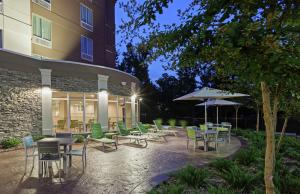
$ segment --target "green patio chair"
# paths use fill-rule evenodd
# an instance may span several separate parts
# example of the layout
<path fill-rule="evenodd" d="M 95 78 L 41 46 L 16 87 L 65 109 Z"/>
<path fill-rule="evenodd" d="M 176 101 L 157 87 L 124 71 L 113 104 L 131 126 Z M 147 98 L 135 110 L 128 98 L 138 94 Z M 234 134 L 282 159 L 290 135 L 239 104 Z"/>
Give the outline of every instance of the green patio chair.
<path fill-rule="evenodd" d="M 225 127 L 217 127 L 218 134 L 218 138 L 217 139 L 218 143 L 226 142 L 230 143 L 230 133 L 229 128 Z"/>
<path fill-rule="evenodd" d="M 131 140 L 134 140 L 134 143 L 139 144 L 140 144 L 141 141 L 144 141 L 145 143 L 144 147 L 147 147 L 148 144 L 147 139 L 145 136 L 142 136 L 140 131 L 134 131 L 133 135 L 130 133 L 133 131 L 127 130 L 122 121 L 118 121 L 120 122 L 117 122 L 117 127 L 119 131 L 119 136 L 122 138 L 129 139 L 131 143 Z"/>
<path fill-rule="evenodd" d="M 128 129 L 127 129 L 123 122 L 124 121 L 118 121 L 117 123 L 117 127 L 120 133 L 120 135 L 124 136 L 129 135 L 141 135 L 141 132 L 140 131 L 135 129 L 136 128 Z"/>
<path fill-rule="evenodd" d="M 167 134 L 167 135 L 172 134 L 175 136 L 177 136 L 178 131 L 176 130 L 165 129 L 163 128 L 161 119 L 155 119 L 157 120 L 153 120 L 154 124 L 156 128 L 157 133 L 158 132 L 161 132 Z"/>
<path fill-rule="evenodd" d="M 137 125 L 136 125 L 143 136 L 144 135 L 148 136 L 149 139 L 158 139 L 162 138 L 165 142 L 167 142 L 166 135 L 167 134 L 161 133 L 157 133 L 149 132 L 149 130 L 141 123 L 143 122 L 137 122 Z"/>
<path fill-rule="evenodd" d="M 198 142 L 201 141 L 205 142 L 203 141 L 205 141 L 204 137 L 200 136 L 197 136 L 196 130 L 191 127 L 188 127 L 187 130 L 187 148 L 188 150 L 190 141 L 194 142 L 194 152 L 197 146 L 198 146 Z"/>
<path fill-rule="evenodd" d="M 200 129 L 201 131 L 205 131 L 209 129 L 208 128 L 207 125 L 203 124 L 201 126 L 200 124 Z"/>
<path fill-rule="evenodd" d="M 116 151 L 117 149 L 117 141 L 113 139 L 111 139 L 104 137 L 104 134 L 100 123 L 94 123 L 93 122 L 92 127 L 91 131 L 92 129 L 91 138 L 89 138 L 93 141 L 102 143 L 103 149 L 105 149 L 105 144 L 111 144 L 115 145 Z"/>

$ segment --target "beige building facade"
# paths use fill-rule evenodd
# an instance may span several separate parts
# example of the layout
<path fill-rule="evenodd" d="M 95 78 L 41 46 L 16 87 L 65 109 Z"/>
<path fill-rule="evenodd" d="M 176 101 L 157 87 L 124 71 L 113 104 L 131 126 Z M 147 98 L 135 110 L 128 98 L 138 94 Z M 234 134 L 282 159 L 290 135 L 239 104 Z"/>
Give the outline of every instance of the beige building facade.
<path fill-rule="evenodd" d="M 115 68 L 115 31 L 114 14 L 115 0 L 21 0 L 0 0 L 0 47 L 9 50 L 19 53 L 32 56 L 38 58 L 44 58 L 49 59 L 80 62 L 110 67 Z"/>

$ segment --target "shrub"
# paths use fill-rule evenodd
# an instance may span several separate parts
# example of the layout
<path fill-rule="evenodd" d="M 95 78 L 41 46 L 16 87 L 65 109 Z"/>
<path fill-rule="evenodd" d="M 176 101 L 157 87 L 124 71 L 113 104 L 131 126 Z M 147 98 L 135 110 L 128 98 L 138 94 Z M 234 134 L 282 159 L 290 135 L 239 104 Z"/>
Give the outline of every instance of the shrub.
<path fill-rule="evenodd" d="M 158 118 L 155 120 L 158 125 L 162 125 L 163 124 L 163 120 L 160 118 Z"/>
<path fill-rule="evenodd" d="M 174 119 L 169 119 L 168 122 L 169 125 L 174 128 L 176 125 L 176 120 Z"/>
<path fill-rule="evenodd" d="M 216 170 L 220 171 L 229 170 L 234 164 L 234 162 L 230 160 L 224 159 L 219 159 L 215 160 L 212 164 L 211 162 L 211 166 L 215 168 Z"/>
<path fill-rule="evenodd" d="M 148 192 L 148 194 L 180 194 L 184 193 L 184 189 L 185 189 L 183 185 L 173 184 L 164 184 L 166 185 L 161 185 L 161 187 L 151 190 L 153 191 Z"/>
<path fill-rule="evenodd" d="M 260 156 L 260 151 L 255 148 L 249 148 L 247 149 L 241 149 L 236 156 L 236 158 L 235 158 L 238 163 L 243 165 L 248 166 L 253 163 L 258 161 Z"/>
<path fill-rule="evenodd" d="M 73 138 L 75 139 L 76 137 L 76 143 L 80 143 L 84 142 L 84 136 L 82 135 L 74 135 Z"/>
<path fill-rule="evenodd" d="M 238 166 L 237 165 L 233 165 L 229 170 L 223 171 L 220 175 L 228 184 L 232 189 L 234 189 L 244 191 L 249 191 L 253 186 L 254 188 L 256 181 L 259 179 L 257 178 L 261 178 L 261 174 L 255 175 L 249 173 Z"/>
<path fill-rule="evenodd" d="M 182 184 L 185 184 L 192 187 L 197 188 L 201 187 L 206 185 L 207 181 L 208 177 L 209 179 L 209 174 L 207 169 L 204 169 L 196 168 L 190 165 L 187 166 L 176 173 L 175 176 Z"/>
<path fill-rule="evenodd" d="M 180 120 L 179 122 L 181 127 L 186 128 L 188 123 L 186 120 Z"/>
<path fill-rule="evenodd" d="M 227 188 L 219 187 L 211 187 L 208 189 L 208 193 L 211 194 L 235 194 L 233 191 Z"/>
<path fill-rule="evenodd" d="M 32 135 L 33 139 L 34 142 L 35 140 L 35 142 L 44 138 L 46 137 L 42 135 Z"/>
<path fill-rule="evenodd" d="M 13 137 L 9 137 L 11 138 L 7 138 L 3 140 L 2 140 L 1 144 L 4 149 L 12 148 L 13 147 L 17 147 L 21 142 L 21 140 L 17 138 Z"/>
<path fill-rule="evenodd" d="M 153 128 L 152 127 L 152 125 L 150 124 L 143 124 L 143 126 L 147 129 Z"/>

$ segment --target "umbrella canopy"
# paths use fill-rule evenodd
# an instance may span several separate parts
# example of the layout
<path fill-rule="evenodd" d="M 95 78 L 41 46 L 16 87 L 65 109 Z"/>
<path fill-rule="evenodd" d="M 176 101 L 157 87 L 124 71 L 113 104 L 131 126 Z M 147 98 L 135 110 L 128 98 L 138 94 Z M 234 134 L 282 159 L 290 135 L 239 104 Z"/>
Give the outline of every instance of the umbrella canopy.
<path fill-rule="evenodd" d="M 211 99 L 206 102 L 195 105 L 196 106 L 216 106 L 217 108 L 217 123 L 218 125 L 219 117 L 219 113 L 218 106 L 238 106 L 242 104 L 240 103 L 239 103 L 231 101 L 225 100 L 215 99 Z M 237 113 L 238 109 L 236 107 L 236 124 L 237 122 Z"/>
<path fill-rule="evenodd" d="M 175 99 L 174 100 L 174 101 L 187 100 L 197 100 L 216 99 L 221 99 L 228 98 L 243 97 L 248 96 L 250 95 L 239 93 L 232 93 L 228 91 L 221 90 L 207 87 L 203 87 L 203 88 L 199 90 Z M 207 116 L 206 103 L 208 102 L 204 102 L 205 104 L 205 124 L 207 121 Z"/>
<path fill-rule="evenodd" d="M 211 88 L 207 87 L 203 87 L 203 88 L 194 92 L 190 93 L 178 98 L 174 99 L 174 101 L 185 100 L 196 100 L 215 99 L 221 99 L 228 98 L 243 97 L 248 96 L 250 95 L 239 93 L 232 93 L 227 91 Z"/>
<path fill-rule="evenodd" d="M 226 100 L 214 99 L 210 99 L 212 100 L 208 100 L 206 103 L 206 106 L 230 106 L 241 105 L 241 103 L 239 103 L 231 101 Z M 205 106 L 205 102 L 203 103 L 201 103 L 194 106 Z"/>

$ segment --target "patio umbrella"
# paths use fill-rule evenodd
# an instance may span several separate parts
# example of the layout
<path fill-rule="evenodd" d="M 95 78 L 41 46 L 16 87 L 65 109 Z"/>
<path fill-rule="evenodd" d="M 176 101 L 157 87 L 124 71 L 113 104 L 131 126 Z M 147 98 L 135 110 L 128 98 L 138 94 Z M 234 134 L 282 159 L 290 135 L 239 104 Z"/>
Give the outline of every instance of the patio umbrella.
<path fill-rule="evenodd" d="M 174 101 L 189 100 L 198 100 L 217 99 L 223 99 L 228 98 L 243 97 L 248 96 L 250 95 L 239 93 L 232 93 L 228 91 L 221 90 L 207 87 L 203 87 L 203 88 L 197 91 L 190 93 L 178 98 L 174 99 Z M 205 124 L 207 121 L 207 106 L 205 101 Z"/>
<path fill-rule="evenodd" d="M 217 110 L 217 125 L 219 122 L 218 123 L 219 117 L 219 112 L 218 107 L 221 106 L 233 106 L 235 107 L 236 115 L 235 113 L 236 119 L 236 129 L 237 127 L 237 117 L 238 107 L 242 104 L 240 103 L 234 102 L 232 101 L 216 99 L 211 99 L 206 102 L 195 105 L 196 106 L 216 106 Z"/>

